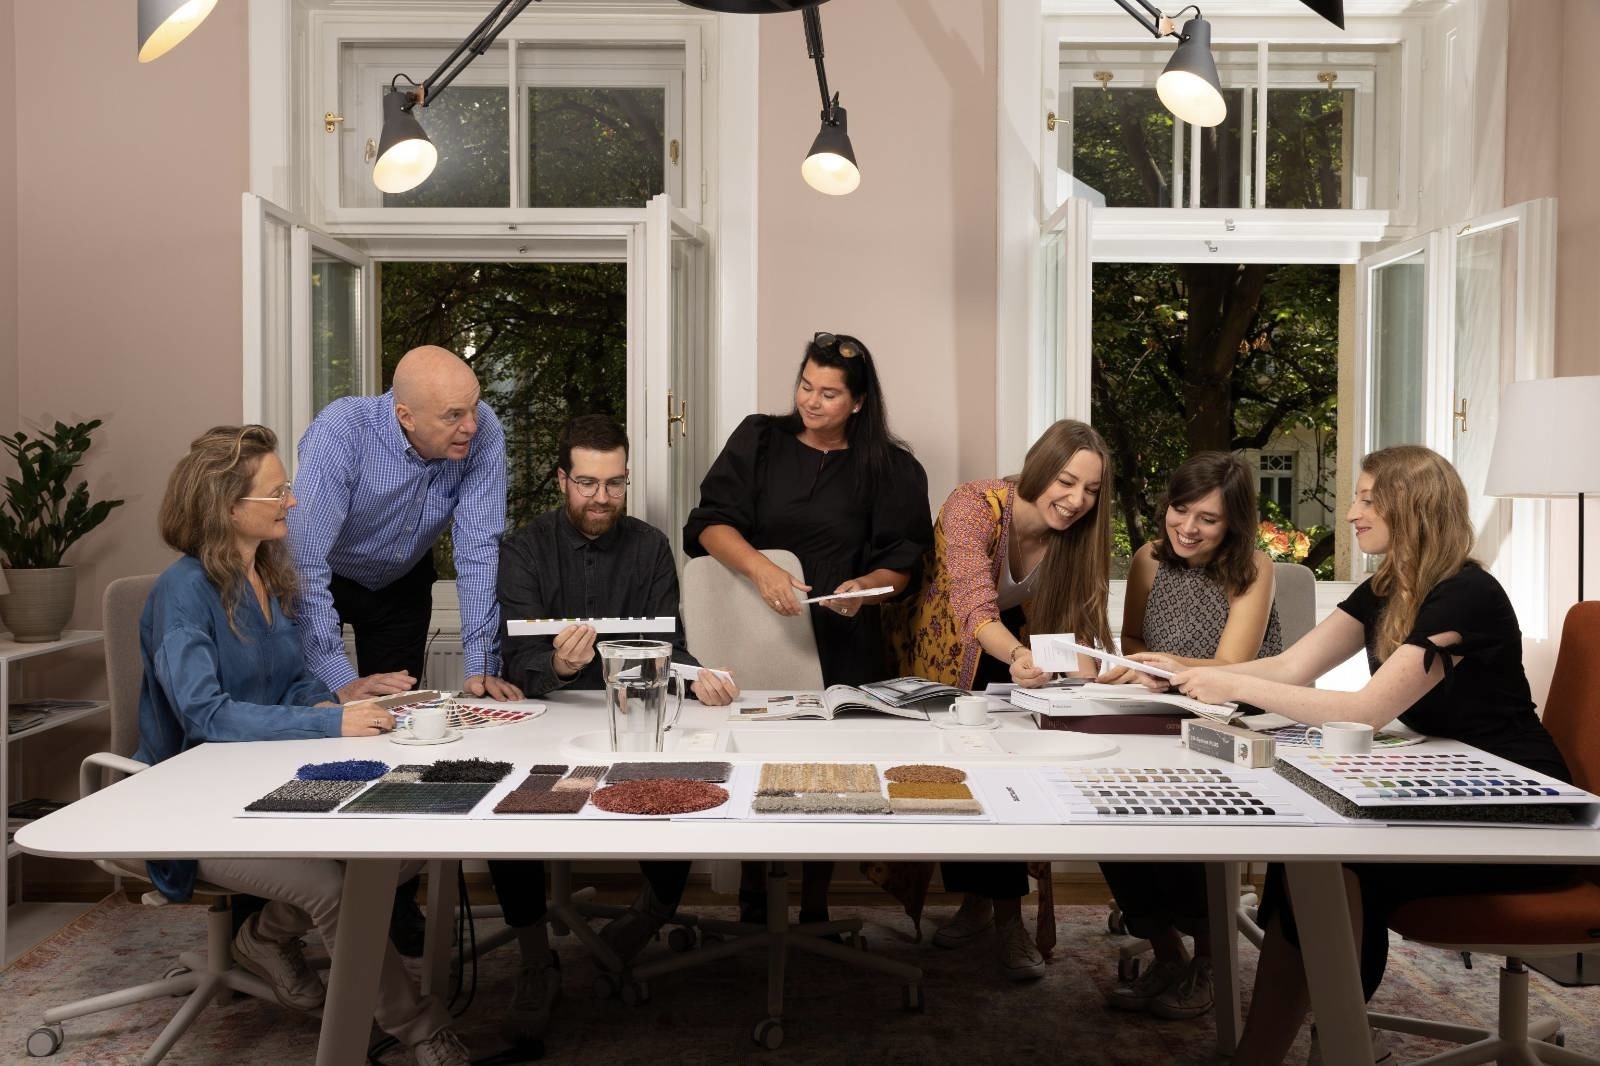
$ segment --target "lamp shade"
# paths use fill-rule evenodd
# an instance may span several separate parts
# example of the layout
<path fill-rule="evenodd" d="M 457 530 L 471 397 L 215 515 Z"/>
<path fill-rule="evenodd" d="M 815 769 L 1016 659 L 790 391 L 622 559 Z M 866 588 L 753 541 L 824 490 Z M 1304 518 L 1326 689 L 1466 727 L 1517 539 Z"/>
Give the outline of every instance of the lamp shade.
<path fill-rule="evenodd" d="M 1498 497 L 1565 497 L 1585 493 L 1600 493 L 1600 376 L 1577 376 L 1511 382 L 1502 393 L 1498 427 L 1485 484 L 1485 494 Z"/>
<path fill-rule="evenodd" d="M 138 0 L 137 8 L 138 38 L 138 61 L 147 63 L 163 55 L 185 39 L 209 14 L 217 0 Z"/>
<path fill-rule="evenodd" d="M 411 190 L 428 178 L 437 165 L 437 151 L 408 105 L 413 98 L 410 94 L 392 90 L 385 94 L 383 101 L 384 118 L 373 175 L 374 184 L 384 193 L 401 193 Z"/>
<path fill-rule="evenodd" d="M 1186 22 L 1181 32 L 1178 45 L 1156 84 L 1157 93 L 1164 106 L 1182 121 L 1205 127 L 1217 126 L 1226 118 L 1226 106 L 1216 66 L 1210 48 L 1210 24 L 1204 19 L 1194 18 Z"/>
<path fill-rule="evenodd" d="M 815 190 L 830 195 L 843 195 L 853 192 L 860 184 L 860 174 L 847 132 L 846 111 L 841 107 L 833 107 L 831 123 L 825 111 L 821 129 L 801 167 L 803 180 Z"/>

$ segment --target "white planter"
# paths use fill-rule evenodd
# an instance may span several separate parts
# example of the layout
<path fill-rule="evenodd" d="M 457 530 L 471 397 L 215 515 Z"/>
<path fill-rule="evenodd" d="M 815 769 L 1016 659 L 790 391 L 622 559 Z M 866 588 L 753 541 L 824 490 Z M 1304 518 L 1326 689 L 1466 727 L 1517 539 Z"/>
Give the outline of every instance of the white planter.
<path fill-rule="evenodd" d="M 8 593 L 0 596 L 0 618 L 17 643 L 41 643 L 57 640 L 71 618 L 75 599 L 75 569 L 71 566 L 35 569 L 4 569 L 4 578 Z"/>

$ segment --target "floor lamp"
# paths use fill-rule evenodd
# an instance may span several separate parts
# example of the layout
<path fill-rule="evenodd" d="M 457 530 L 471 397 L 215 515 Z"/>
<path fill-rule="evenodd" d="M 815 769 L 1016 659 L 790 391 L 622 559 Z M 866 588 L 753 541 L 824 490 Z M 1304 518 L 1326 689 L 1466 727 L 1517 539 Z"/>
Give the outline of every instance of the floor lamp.
<path fill-rule="evenodd" d="M 1503 389 L 1497 431 L 1485 487 L 1487 496 L 1527 498 L 1577 497 L 1578 504 L 1578 600 L 1583 601 L 1584 543 L 1584 494 L 1600 491 L 1600 376 L 1576 376 L 1511 382 Z"/>

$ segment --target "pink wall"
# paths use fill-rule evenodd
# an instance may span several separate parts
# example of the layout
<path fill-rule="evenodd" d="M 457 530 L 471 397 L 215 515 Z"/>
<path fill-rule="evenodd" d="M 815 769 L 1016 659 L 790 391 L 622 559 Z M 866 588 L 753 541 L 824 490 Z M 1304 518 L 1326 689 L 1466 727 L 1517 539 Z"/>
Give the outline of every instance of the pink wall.
<path fill-rule="evenodd" d="M 241 412 L 241 195 L 247 184 L 246 5 L 222 3 L 187 43 L 152 65 L 137 64 L 133 5 L 92 0 L 53 0 L 15 5 L 16 67 L 15 123 L 17 276 L 16 283 L 17 414 L 23 427 L 93 418 L 104 419 L 85 469 L 94 496 L 126 498 L 128 502 L 66 556 L 80 568 L 75 627 L 97 627 L 102 587 L 114 577 L 159 569 L 172 558 L 155 533 L 155 516 L 167 474 L 194 434 L 213 424 L 238 420 Z"/>
<path fill-rule="evenodd" d="M 841 93 L 863 178 L 859 190 L 843 198 L 823 196 L 802 183 L 798 168 L 817 131 L 820 100 L 798 17 L 770 16 L 761 21 L 758 358 L 758 404 L 767 411 L 787 410 L 802 346 L 817 329 L 856 334 L 870 347 L 880 370 L 894 430 L 909 441 L 927 469 L 935 508 L 957 481 L 995 475 L 995 172 L 998 0 L 854 0 L 821 8 L 830 87 Z"/>
<path fill-rule="evenodd" d="M 14 108 L 0 104 L 0 432 L 11 432 L 17 421 L 17 267 L 16 124 Z M 13 56 L 15 49 L 13 4 L 0 4 L 0 68 L 0 100 L 10 101 L 14 86 Z M 0 470 L 5 468 L 6 460 L 0 460 Z"/>

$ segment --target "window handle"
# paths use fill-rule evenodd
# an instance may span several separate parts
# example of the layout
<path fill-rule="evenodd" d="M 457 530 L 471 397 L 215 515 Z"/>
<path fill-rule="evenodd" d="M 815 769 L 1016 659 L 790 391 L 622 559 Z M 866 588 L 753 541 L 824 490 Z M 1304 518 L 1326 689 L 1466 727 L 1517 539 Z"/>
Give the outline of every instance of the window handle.
<path fill-rule="evenodd" d="M 1459 403 L 1459 410 L 1453 411 L 1452 416 L 1453 420 L 1459 421 L 1459 432 L 1464 433 L 1468 431 L 1468 417 L 1467 413 L 1468 407 L 1467 400 L 1464 396 Z"/>
<path fill-rule="evenodd" d="M 677 412 L 674 413 L 673 393 L 669 390 L 667 396 L 667 445 L 670 449 L 674 444 L 673 425 L 678 424 L 680 428 L 680 436 L 687 437 L 687 400 L 680 400 L 677 405 Z"/>

